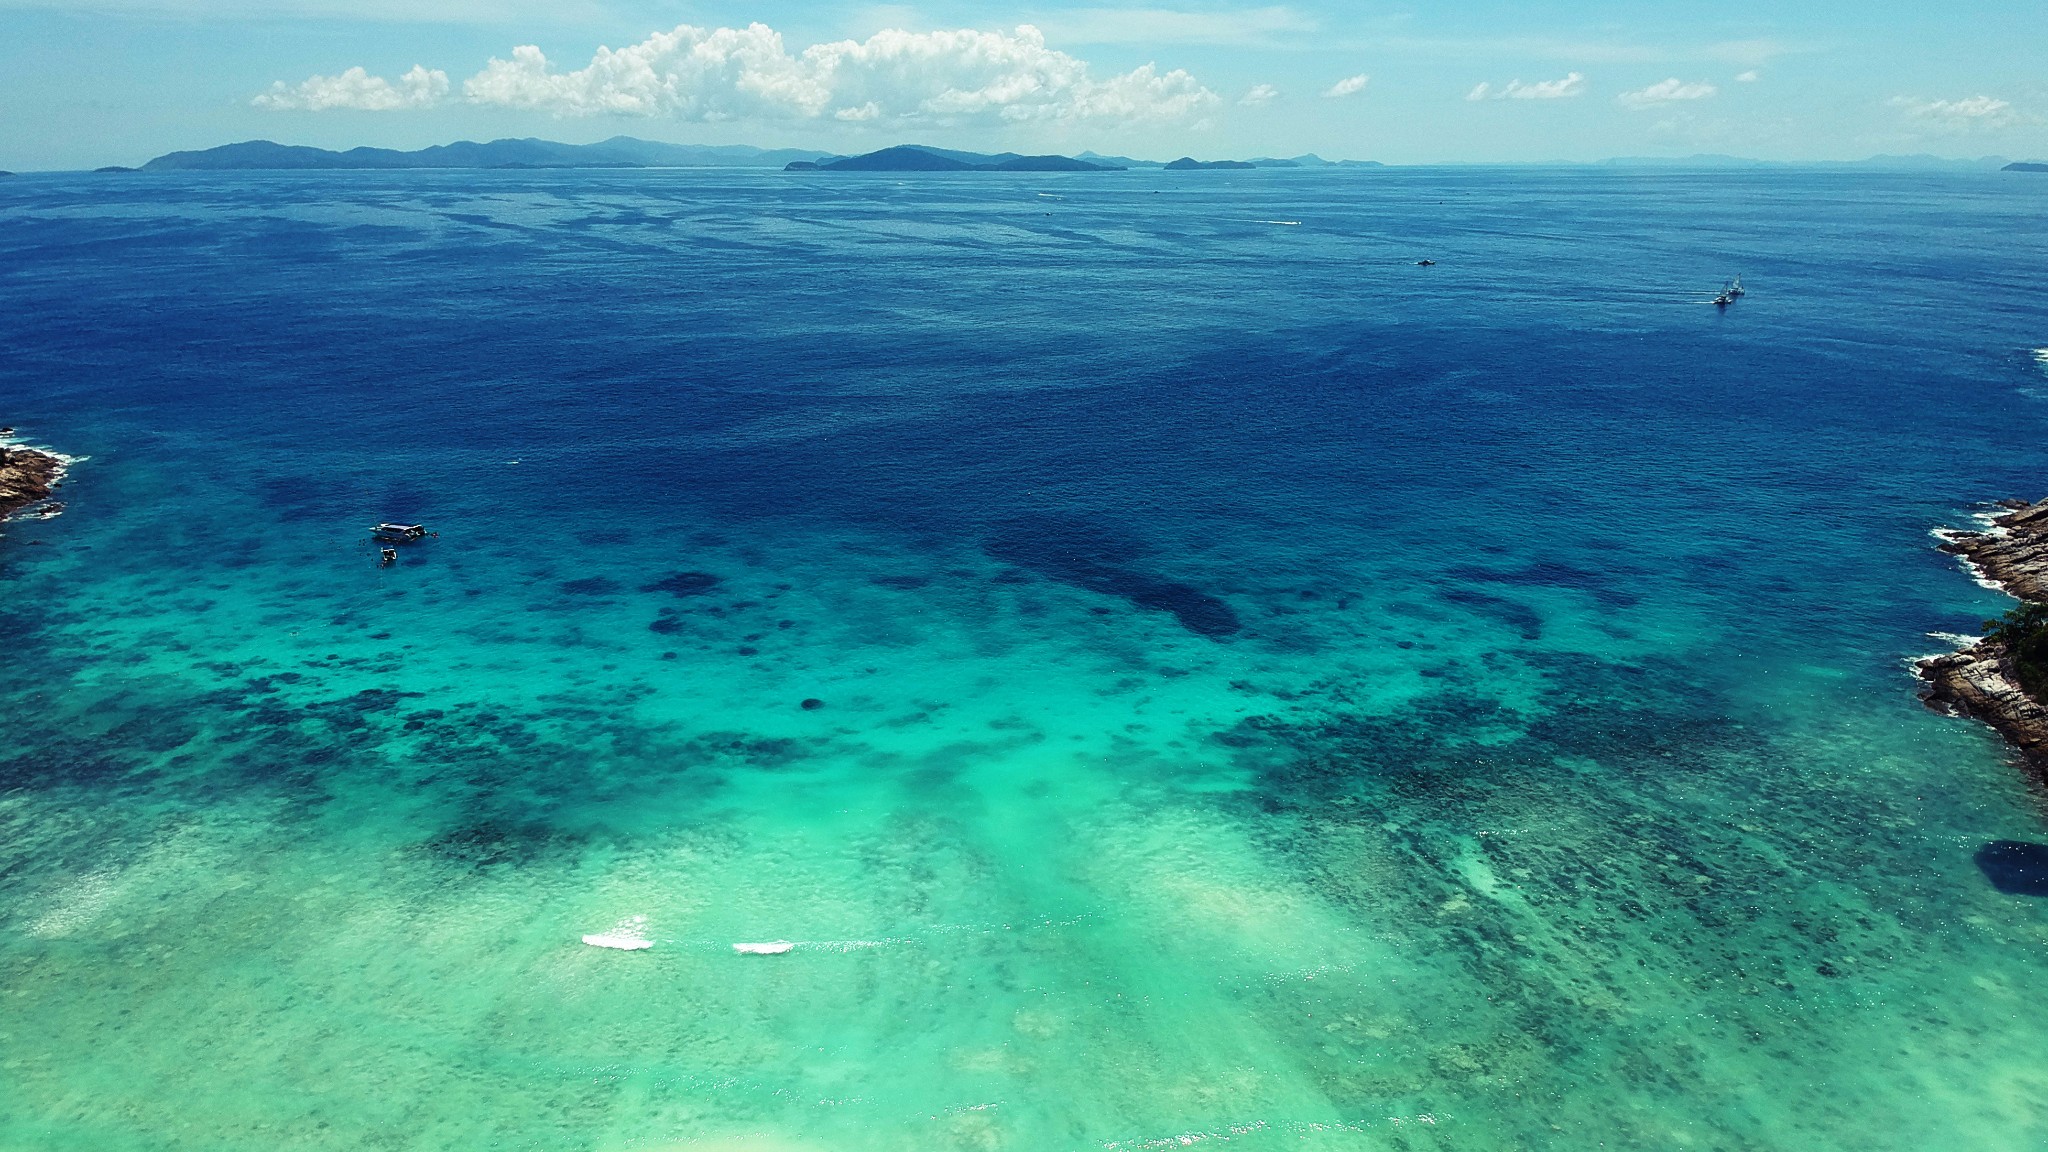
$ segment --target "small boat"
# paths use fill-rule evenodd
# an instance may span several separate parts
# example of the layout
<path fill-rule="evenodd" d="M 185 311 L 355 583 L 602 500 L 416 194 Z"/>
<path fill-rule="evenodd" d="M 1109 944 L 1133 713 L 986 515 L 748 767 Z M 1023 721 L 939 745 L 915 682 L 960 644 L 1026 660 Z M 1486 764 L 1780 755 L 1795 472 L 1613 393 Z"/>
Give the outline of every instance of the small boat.
<path fill-rule="evenodd" d="M 1735 297 L 1725 290 L 1719 294 L 1710 302 L 1718 308 L 1725 310 L 1734 302 Z"/>
<path fill-rule="evenodd" d="M 397 558 L 397 552 L 396 548 L 387 546 L 380 549 L 380 566 L 389 566 L 394 564 Z"/>
<path fill-rule="evenodd" d="M 1431 259 L 1423 259 L 1416 262 L 1416 266 L 1428 267 L 1435 266 L 1436 262 Z"/>
<path fill-rule="evenodd" d="M 776 955 L 785 954 L 793 950 L 793 943 L 786 941 L 776 941 L 772 942 L 748 943 L 733 943 L 734 952 L 745 955 Z"/>
<path fill-rule="evenodd" d="M 413 542 L 424 538 L 429 534 L 422 525 L 415 524 L 409 525 L 385 522 L 375 525 L 371 532 L 376 540 L 397 543 Z"/>
<path fill-rule="evenodd" d="M 1732 299 L 1740 298 L 1746 294 L 1741 282 L 1739 274 L 1728 285 L 1724 293 Z"/>

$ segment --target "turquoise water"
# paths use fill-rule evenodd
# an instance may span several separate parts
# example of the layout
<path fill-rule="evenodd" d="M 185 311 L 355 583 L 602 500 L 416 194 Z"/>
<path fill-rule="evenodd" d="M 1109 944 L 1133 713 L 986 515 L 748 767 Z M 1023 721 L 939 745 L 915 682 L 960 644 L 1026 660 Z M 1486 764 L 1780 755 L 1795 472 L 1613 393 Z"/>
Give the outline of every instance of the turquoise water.
<path fill-rule="evenodd" d="M 2047 901 L 1995 891 L 1972 861 L 1988 840 L 2048 841 L 2043 792 L 1985 730 L 1922 709 L 1906 664 L 2004 605 L 1931 549 L 1928 529 L 2048 484 L 2045 184 L 1986 176 L 1478 171 L 888 178 L 703 172 L 19 178 L 0 190 L 0 420 L 75 456 L 65 515 L 0 530 L 0 1147 L 48 1149 L 1459 1149 L 2010 1149 L 2048 1147 Z M 395 516 L 441 532 L 381 569 L 363 528 Z M 1738 271 L 1752 294 L 1724 314 L 1698 302 Z M 644 938 L 639 952 L 585 946 L 589 934 Z"/>

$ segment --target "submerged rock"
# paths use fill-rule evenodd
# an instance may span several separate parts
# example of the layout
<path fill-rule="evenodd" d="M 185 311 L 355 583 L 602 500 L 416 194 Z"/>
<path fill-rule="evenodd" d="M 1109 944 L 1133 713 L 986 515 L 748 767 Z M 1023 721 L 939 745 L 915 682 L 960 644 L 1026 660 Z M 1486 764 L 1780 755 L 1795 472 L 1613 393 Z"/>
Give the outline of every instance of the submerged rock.
<path fill-rule="evenodd" d="M 1987 843 L 1975 853 L 1974 861 L 1990 883 L 2000 892 L 2018 895 L 2048 896 L 2048 845 L 2021 841 L 1999 840 Z"/>

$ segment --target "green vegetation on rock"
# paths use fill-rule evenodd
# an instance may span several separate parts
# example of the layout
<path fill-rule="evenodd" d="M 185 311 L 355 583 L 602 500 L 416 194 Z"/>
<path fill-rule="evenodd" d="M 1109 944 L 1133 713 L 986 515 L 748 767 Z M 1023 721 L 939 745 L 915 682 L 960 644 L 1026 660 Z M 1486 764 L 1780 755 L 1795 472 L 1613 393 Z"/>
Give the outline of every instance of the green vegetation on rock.
<path fill-rule="evenodd" d="M 2008 651 L 2020 686 L 2028 695 L 2041 702 L 2048 703 L 2048 603 L 2028 602 L 2010 611 L 2001 618 L 1986 621 L 1983 631 Z"/>

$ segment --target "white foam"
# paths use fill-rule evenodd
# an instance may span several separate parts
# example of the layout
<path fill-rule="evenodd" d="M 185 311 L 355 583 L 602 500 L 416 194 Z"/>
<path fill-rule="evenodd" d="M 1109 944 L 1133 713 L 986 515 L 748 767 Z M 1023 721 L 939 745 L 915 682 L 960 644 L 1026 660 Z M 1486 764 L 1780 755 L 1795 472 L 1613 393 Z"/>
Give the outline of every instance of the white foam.
<path fill-rule="evenodd" d="M 1983 637 L 1944 632 L 1927 632 L 1926 636 L 1954 645 L 1956 650 L 1963 650 L 1973 647 L 1982 641 Z"/>
<path fill-rule="evenodd" d="M 1983 534 L 1994 536 L 2005 536 L 2010 534 L 2010 529 L 1998 524 L 1998 520 L 2010 514 L 2012 510 L 2001 506 L 1993 506 L 1970 513 L 1970 519 L 1978 524 Z"/>
<path fill-rule="evenodd" d="M 0 437 L 0 447 L 21 447 L 54 458 L 60 463 L 60 469 L 89 460 L 90 456 L 74 456 L 56 450 L 48 446 L 30 442 L 18 432 Z"/>
<path fill-rule="evenodd" d="M 845 953 L 883 947 L 889 944 L 904 942 L 900 940 L 849 940 L 839 941 L 807 942 L 800 946 L 807 950 L 812 949 Z"/>
<path fill-rule="evenodd" d="M 2001 537 L 2009 534 L 2009 529 L 1988 523 L 1992 517 L 2006 515 L 2004 509 L 1973 514 L 1973 519 L 1979 519 L 1987 525 L 1982 532 L 1969 532 L 1947 527 L 1938 527 L 1930 530 L 1930 535 L 1945 543 L 1954 543 L 1960 539 L 1984 536 Z M 1967 575 L 1979 586 L 1991 591 L 2006 595 L 2011 595 L 2008 589 L 1997 581 L 1992 579 L 1969 556 L 1957 554 L 1958 563 Z"/>
<path fill-rule="evenodd" d="M 609 932 L 581 936 L 582 943 L 591 946 L 626 951 L 648 950 L 654 946 L 653 941 L 642 935 L 646 925 L 646 916 L 640 915 L 620 920 Z"/>
<path fill-rule="evenodd" d="M 788 941 L 775 941 L 773 942 L 745 943 L 733 943 L 734 952 L 751 955 L 777 955 L 787 953 L 793 950 L 795 945 Z"/>
<path fill-rule="evenodd" d="M 1260 223 L 1272 225 L 1285 226 L 1300 226 L 1302 222 L 1295 220 L 1261 220 Z"/>
<path fill-rule="evenodd" d="M 1982 568 L 1968 557 L 1959 556 L 1958 559 L 1962 567 L 1975 583 L 1988 590 L 2002 594 L 2011 595 L 2004 585 L 1986 575 Z"/>
<path fill-rule="evenodd" d="M 625 935 L 601 934 L 594 934 L 581 936 L 582 943 L 595 947 L 629 951 L 644 950 L 653 948 L 653 942 L 643 938 Z"/>

